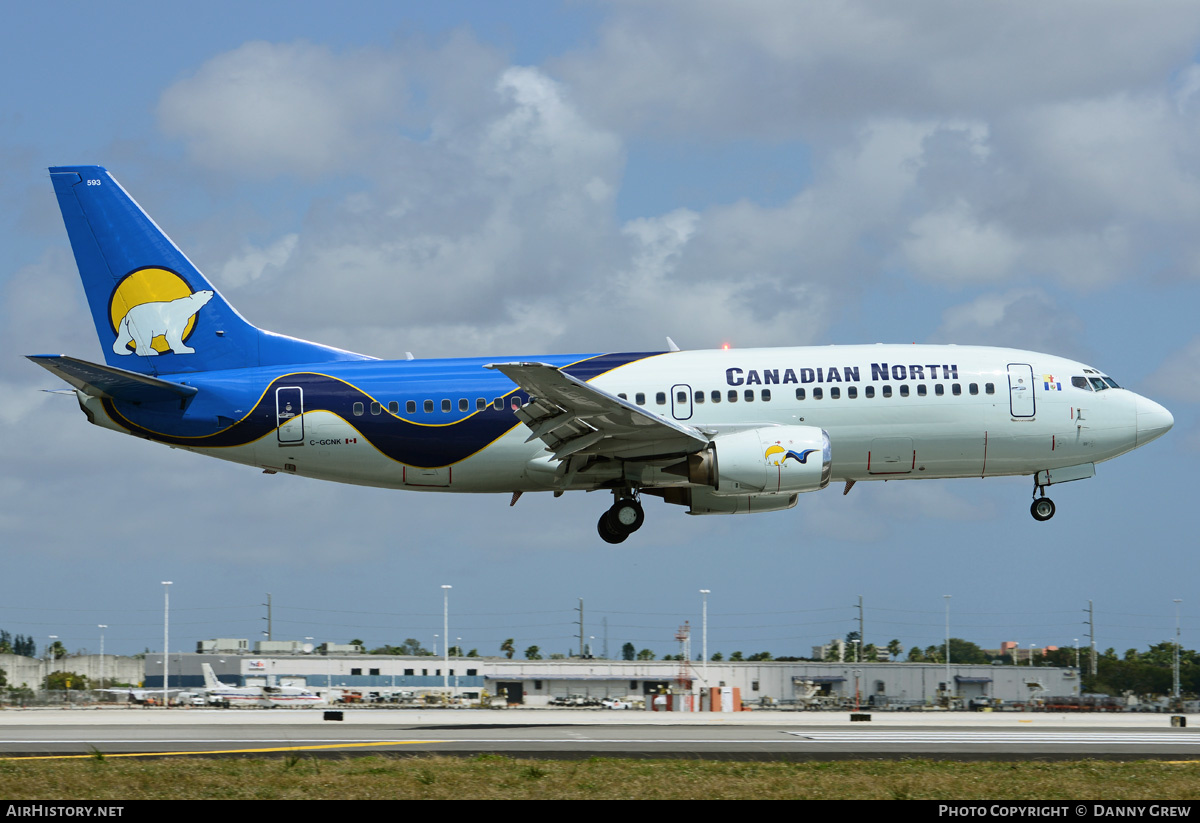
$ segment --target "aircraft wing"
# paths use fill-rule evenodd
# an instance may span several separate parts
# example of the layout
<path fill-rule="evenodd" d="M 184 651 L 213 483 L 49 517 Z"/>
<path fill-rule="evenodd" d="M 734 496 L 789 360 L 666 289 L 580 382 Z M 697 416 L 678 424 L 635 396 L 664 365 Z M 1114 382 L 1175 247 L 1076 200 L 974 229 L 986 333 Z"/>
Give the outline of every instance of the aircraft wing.
<path fill-rule="evenodd" d="M 641 407 L 617 396 L 601 390 L 548 364 L 532 362 L 488 364 L 487 368 L 500 371 L 530 395 L 532 401 L 516 411 L 516 415 L 532 432 L 528 440 L 541 439 L 557 459 L 564 459 L 575 454 L 624 459 L 648 459 L 691 454 L 707 446 L 710 440 L 697 429 L 651 414 Z"/>

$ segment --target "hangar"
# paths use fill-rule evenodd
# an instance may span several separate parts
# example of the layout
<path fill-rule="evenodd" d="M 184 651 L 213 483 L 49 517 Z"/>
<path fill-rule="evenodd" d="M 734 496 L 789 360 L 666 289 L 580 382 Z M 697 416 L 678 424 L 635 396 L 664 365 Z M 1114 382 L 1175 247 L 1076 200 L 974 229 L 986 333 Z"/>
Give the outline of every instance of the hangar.
<path fill-rule="evenodd" d="M 983 700 L 1020 704 L 1044 697 L 1079 695 L 1079 672 L 1072 668 L 1001 665 L 969 665 L 914 663 L 772 661 L 734 662 L 631 661 L 590 658 L 515 661 L 500 657 L 447 659 L 429 656 L 390 656 L 348 652 L 340 648 L 265 654 L 249 652 L 240 640 L 223 646 L 216 640 L 203 651 L 168 655 L 169 686 L 187 688 L 203 685 L 202 664 L 208 662 L 221 680 L 232 685 L 297 685 L 317 691 L 353 691 L 380 700 L 427 695 L 473 701 L 484 695 L 506 695 L 509 703 L 537 707 L 559 703 L 568 696 L 581 696 L 594 700 L 668 693 L 698 694 L 709 688 L 738 688 L 743 703 L 755 707 L 835 708 L 856 705 L 898 709 L 935 705 L 949 697 L 961 705 Z M 163 655 L 150 653 L 145 658 L 145 686 L 162 687 Z"/>

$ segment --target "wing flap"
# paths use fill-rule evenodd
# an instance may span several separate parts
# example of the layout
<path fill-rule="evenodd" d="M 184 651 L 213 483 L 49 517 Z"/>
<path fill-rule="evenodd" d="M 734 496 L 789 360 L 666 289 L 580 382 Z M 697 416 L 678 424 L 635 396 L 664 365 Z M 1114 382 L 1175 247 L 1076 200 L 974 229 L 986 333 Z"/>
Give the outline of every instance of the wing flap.
<path fill-rule="evenodd" d="M 532 431 L 529 440 L 541 439 L 558 460 L 576 454 L 628 459 L 690 454 L 707 446 L 709 439 L 696 429 L 652 414 L 622 398 L 599 389 L 548 364 L 520 362 L 489 364 L 487 368 L 500 371 L 531 396 L 530 402 L 516 411 L 516 416 Z"/>
<path fill-rule="evenodd" d="M 136 403 L 186 400 L 198 392 L 194 387 L 141 374 L 110 366 L 97 364 L 64 355 L 32 355 L 27 358 L 59 377 L 78 390 L 91 396 Z"/>

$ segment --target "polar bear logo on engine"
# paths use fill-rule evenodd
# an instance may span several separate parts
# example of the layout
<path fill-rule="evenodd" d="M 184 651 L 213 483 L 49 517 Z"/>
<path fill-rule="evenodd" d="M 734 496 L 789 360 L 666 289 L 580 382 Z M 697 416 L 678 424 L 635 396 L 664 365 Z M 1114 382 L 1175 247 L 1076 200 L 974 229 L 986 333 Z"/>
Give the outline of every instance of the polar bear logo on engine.
<path fill-rule="evenodd" d="M 119 355 L 135 354 L 139 356 L 156 356 L 160 352 L 152 346 L 153 339 L 158 336 L 164 337 L 168 350 L 175 354 L 191 354 L 196 350 L 184 344 L 183 339 L 189 323 L 196 314 L 215 294 L 210 290 L 201 290 L 175 300 L 143 303 L 130 308 L 117 324 L 117 338 L 113 345 L 113 351 Z M 132 352 L 127 345 L 132 342 L 135 347 Z"/>

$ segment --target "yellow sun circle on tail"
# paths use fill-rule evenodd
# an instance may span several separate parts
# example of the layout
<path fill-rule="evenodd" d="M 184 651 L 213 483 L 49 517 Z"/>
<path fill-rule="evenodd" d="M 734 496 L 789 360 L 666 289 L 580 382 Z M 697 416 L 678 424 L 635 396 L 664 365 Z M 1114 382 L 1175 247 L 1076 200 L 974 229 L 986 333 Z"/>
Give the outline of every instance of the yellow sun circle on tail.
<path fill-rule="evenodd" d="M 191 295 L 193 291 L 179 275 L 163 268 L 149 267 L 130 272 L 115 288 L 110 299 L 110 321 L 113 333 L 117 335 L 121 322 L 132 308 L 146 303 L 171 301 Z M 157 335 L 150 345 L 161 354 L 171 350 L 163 335 Z M 195 315 L 188 319 L 182 338 L 186 342 L 195 324 Z M 131 342 L 127 347 L 132 351 L 134 346 Z"/>

